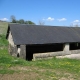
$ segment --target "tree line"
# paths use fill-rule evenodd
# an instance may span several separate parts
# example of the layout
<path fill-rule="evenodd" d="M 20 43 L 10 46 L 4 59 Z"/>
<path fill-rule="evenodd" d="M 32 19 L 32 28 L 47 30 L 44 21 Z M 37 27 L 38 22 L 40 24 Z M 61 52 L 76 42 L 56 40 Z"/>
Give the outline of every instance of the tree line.
<path fill-rule="evenodd" d="M 36 24 L 34 22 L 30 21 L 25 21 L 24 19 L 16 20 L 16 18 L 13 14 L 10 18 L 11 19 L 11 23 L 15 23 L 24 24 Z"/>

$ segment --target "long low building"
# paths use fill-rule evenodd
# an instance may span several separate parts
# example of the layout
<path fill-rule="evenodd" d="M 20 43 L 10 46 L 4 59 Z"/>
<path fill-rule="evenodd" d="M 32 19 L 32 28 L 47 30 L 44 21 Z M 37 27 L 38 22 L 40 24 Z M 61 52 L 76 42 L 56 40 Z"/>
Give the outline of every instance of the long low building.
<path fill-rule="evenodd" d="M 7 35 L 6 33 L 6 38 L 9 42 L 9 51 L 12 56 L 15 56 L 23 58 L 27 60 L 31 60 L 46 58 L 50 58 L 55 56 L 58 57 L 64 57 L 68 55 L 70 58 L 70 55 L 74 54 L 79 55 L 80 51 L 80 27 L 74 27 L 58 26 L 54 26 L 38 25 L 33 25 L 17 24 L 9 24 L 8 26 Z M 79 56 L 78 57 L 79 59 Z"/>

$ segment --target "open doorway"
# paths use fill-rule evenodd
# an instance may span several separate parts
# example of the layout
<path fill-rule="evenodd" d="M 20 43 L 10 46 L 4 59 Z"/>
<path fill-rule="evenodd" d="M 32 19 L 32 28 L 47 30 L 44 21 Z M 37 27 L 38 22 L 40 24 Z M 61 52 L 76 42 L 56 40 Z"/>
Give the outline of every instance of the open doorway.
<path fill-rule="evenodd" d="M 80 43 L 70 43 L 70 50 L 76 50 L 80 49 Z"/>
<path fill-rule="evenodd" d="M 39 45 L 27 45 L 26 48 L 26 59 L 30 61 L 31 60 L 33 59 L 33 54 L 35 53 L 39 53 L 52 52 L 63 51 L 63 44 L 41 44 Z"/>

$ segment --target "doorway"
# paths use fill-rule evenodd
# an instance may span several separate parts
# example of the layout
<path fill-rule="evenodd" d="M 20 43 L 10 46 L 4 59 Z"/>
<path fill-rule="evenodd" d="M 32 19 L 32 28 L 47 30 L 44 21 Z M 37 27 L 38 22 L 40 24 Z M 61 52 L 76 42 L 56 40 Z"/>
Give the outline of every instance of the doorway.
<path fill-rule="evenodd" d="M 33 59 L 33 55 L 34 53 L 38 53 L 51 52 L 63 51 L 63 44 L 41 44 L 37 45 L 27 45 L 26 48 L 26 60 L 31 61 Z"/>

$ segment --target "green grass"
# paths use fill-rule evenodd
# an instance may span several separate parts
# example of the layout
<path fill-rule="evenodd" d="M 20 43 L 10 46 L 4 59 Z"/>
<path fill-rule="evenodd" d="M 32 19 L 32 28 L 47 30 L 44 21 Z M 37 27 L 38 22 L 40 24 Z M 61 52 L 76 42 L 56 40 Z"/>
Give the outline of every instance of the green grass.
<path fill-rule="evenodd" d="M 31 61 L 31 62 L 23 60 L 23 59 L 13 57 L 9 54 L 8 53 L 7 49 L 4 49 L 0 50 L 0 67 L 7 68 L 7 67 L 18 66 L 18 65 L 23 66 L 34 66 L 48 69 L 55 69 L 64 70 L 68 71 L 72 73 L 79 73 L 80 75 L 80 60 L 70 59 L 64 58 L 66 59 L 56 59 L 52 58 L 54 59 L 45 60 Z"/>
<path fill-rule="evenodd" d="M 0 47 L 7 46 L 8 44 L 8 42 L 5 38 L 7 37 L 4 35 L 0 35 Z"/>
<path fill-rule="evenodd" d="M 7 49 L 1 49 L 0 52 L 0 74 L 10 74 L 22 72 L 21 70 L 14 70 L 16 69 L 11 70 L 10 68 L 12 68 L 13 66 L 13 68 L 18 66 L 19 67 L 31 67 L 29 68 L 33 71 L 32 72 L 38 73 L 36 74 L 42 75 L 42 73 L 45 78 L 45 75 L 48 79 L 48 75 L 49 76 L 54 78 L 56 78 L 53 80 L 57 80 L 62 77 L 63 77 L 63 74 L 64 76 L 65 77 L 67 77 L 67 75 L 64 75 L 66 73 L 68 73 L 75 76 L 72 76 L 77 79 L 75 80 L 78 80 L 80 73 L 80 60 L 70 59 L 58 59 L 54 58 L 56 59 L 52 58 L 54 59 L 44 60 L 32 61 L 28 62 L 30 61 L 26 61 L 24 60 L 19 58 L 13 57 L 8 53 Z M 31 72 L 32 71 L 27 71 L 27 73 Z M 43 70 L 43 72 L 42 72 L 38 70 Z M 61 73 L 59 75 L 56 73 Z M 58 79 L 56 79 L 57 78 L 58 76 Z"/>
<path fill-rule="evenodd" d="M 8 25 L 8 23 L 6 22 L 0 22 L 0 34 L 5 35 L 7 31 Z"/>
<path fill-rule="evenodd" d="M 20 73 L 20 72 L 24 73 L 28 73 L 28 74 L 32 72 L 34 76 L 34 73 L 38 74 L 38 77 L 36 77 L 36 80 L 41 80 L 41 78 L 43 78 L 45 80 L 58 80 L 62 78 L 63 77 L 65 77 L 67 80 L 68 76 L 69 78 L 68 80 L 72 79 L 75 80 L 80 80 L 80 60 L 70 59 L 64 58 L 66 59 L 56 59 L 56 58 L 45 60 L 32 61 L 28 62 L 30 61 L 26 61 L 24 60 L 19 58 L 13 57 L 8 53 L 8 43 L 6 39 L 5 38 L 5 34 L 4 34 L 0 35 L 0 74 L 7 74 Z M 24 69 L 26 70 L 21 70 L 16 67 L 24 68 Z M 6 27 L 3 28 L 5 28 L 3 31 L 3 33 L 5 33 L 6 29 Z M 27 66 L 28 68 L 28 70 L 25 69 Z M 6 26 L 6 22 L 5 25 Z M 41 75 L 42 77 L 40 77 Z M 14 69 L 11 69 L 12 68 Z M 15 69 L 16 68 L 18 69 Z M 66 74 L 67 73 L 69 74 Z M 73 77 L 70 77 L 71 76 Z"/>

